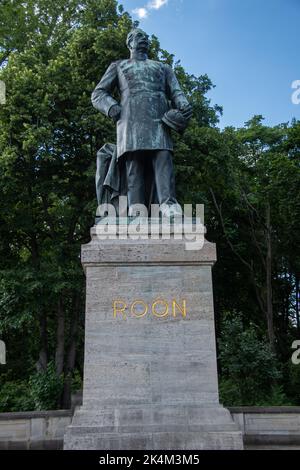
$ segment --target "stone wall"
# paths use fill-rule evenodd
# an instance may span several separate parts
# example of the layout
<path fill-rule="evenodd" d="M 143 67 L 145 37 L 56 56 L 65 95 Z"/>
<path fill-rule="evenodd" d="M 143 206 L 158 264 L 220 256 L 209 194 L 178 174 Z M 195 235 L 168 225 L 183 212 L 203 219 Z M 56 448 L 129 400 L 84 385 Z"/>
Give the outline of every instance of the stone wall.
<path fill-rule="evenodd" d="M 232 407 L 230 410 L 234 420 L 239 426 L 243 433 L 245 448 L 252 449 L 256 448 L 263 449 L 300 449 L 300 407 Z M 6 413 L 0 413 L 0 449 L 61 449 L 63 444 L 63 438 L 66 427 L 70 424 L 72 416 L 72 412 L 68 410 L 60 410 L 58 411 L 32 412 Z"/>
<path fill-rule="evenodd" d="M 66 427 L 70 424 L 72 416 L 72 412 L 68 410 L 60 410 L 56 411 L 45 411 L 41 412 L 37 411 L 30 412 L 0 413 L 0 450 L 25 449 L 61 449 L 64 435 Z"/>
<path fill-rule="evenodd" d="M 231 413 L 235 421 L 239 426 L 243 434 L 245 448 L 273 449 L 300 449 L 300 407 L 286 407 L 234 407 L 230 408 Z"/>

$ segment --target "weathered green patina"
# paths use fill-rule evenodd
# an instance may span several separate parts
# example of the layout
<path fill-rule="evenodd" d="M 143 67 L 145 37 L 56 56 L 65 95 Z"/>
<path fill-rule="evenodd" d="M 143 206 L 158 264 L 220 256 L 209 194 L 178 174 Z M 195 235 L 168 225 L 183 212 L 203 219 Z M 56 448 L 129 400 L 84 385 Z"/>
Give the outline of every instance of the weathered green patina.
<path fill-rule="evenodd" d="M 117 123 L 117 133 L 116 160 L 112 159 L 109 165 L 106 146 L 98 152 L 97 178 L 96 179 L 98 202 L 102 202 L 104 193 L 100 190 L 107 178 L 102 172 L 110 169 L 112 176 L 121 175 L 119 181 L 126 181 L 129 209 L 137 204 L 149 205 L 155 199 L 160 205 L 164 204 L 168 207 L 176 207 L 175 184 L 172 157 L 173 145 L 171 135 L 171 128 L 181 132 L 185 128 L 192 113 L 192 109 L 185 96 L 171 67 L 160 62 L 148 59 L 149 41 L 148 35 L 140 29 L 135 29 L 128 34 L 127 42 L 131 55 L 129 59 L 120 60 L 111 64 L 96 87 L 92 95 L 92 102 L 94 107 Z M 114 183 L 111 190 L 111 198 L 122 193 L 121 188 L 116 188 Z M 120 93 L 120 105 L 113 96 L 115 89 Z M 118 166 L 122 156 L 122 169 Z M 105 184 L 106 189 L 111 187 Z M 113 179 L 118 182 L 118 177 Z M 104 159 L 102 163 L 102 154 Z"/>

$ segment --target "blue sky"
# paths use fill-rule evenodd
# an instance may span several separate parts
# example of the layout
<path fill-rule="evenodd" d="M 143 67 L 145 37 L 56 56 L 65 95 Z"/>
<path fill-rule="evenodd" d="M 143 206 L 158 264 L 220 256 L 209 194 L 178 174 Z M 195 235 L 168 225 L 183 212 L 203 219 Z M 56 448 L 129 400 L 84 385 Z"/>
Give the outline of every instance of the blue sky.
<path fill-rule="evenodd" d="M 300 79 L 300 0 L 121 0 L 120 2 L 133 18 L 140 20 L 140 26 L 148 33 L 157 35 L 162 47 L 175 55 L 189 73 L 196 75 L 207 74 L 217 87 L 208 95 L 212 102 L 223 106 L 224 112 L 220 122 L 221 127 L 229 125 L 240 127 L 255 114 L 262 114 L 265 118 L 265 124 L 272 125 L 289 121 L 294 117 L 300 120 L 300 105 L 292 104 L 292 82 Z"/>

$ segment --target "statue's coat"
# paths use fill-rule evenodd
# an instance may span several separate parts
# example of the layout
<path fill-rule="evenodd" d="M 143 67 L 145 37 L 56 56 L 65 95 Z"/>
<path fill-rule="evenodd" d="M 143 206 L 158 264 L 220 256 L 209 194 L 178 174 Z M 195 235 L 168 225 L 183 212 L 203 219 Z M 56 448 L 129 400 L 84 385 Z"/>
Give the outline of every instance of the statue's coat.
<path fill-rule="evenodd" d="M 107 70 L 92 94 L 92 100 L 93 106 L 104 114 L 108 116 L 110 110 L 113 105 L 119 104 L 112 95 L 115 90 L 119 91 L 121 98 L 120 105 L 122 109 L 120 118 L 117 123 L 117 154 L 118 158 L 126 153 L 141 150 L 174 150 L 169 128 L 161 120 L 166 111 L 172 108 L 181 109 L 187 106 L 188 102 L 171 67 L 165 64 L 147 59 L 145 60 L 126 59 L 112 63 Z"/>

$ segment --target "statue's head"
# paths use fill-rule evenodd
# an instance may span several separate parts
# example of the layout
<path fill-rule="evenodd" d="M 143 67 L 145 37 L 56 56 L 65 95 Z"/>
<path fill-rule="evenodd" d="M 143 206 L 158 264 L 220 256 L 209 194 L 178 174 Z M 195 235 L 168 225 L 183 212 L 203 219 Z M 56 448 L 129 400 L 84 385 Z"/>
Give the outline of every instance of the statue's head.
<path fill-rule="evenodd" d="M 133 50 L 144 52 L 148 52 L 150 44 L 149 43 L 149 36 L 142 30 L 138 28 L 134 28 L 136 29 L 131 30 L 128 35 L 127 38 L 127 43 L 126 41 L 127 46 L 130 51 L 135 51 Z"/>

